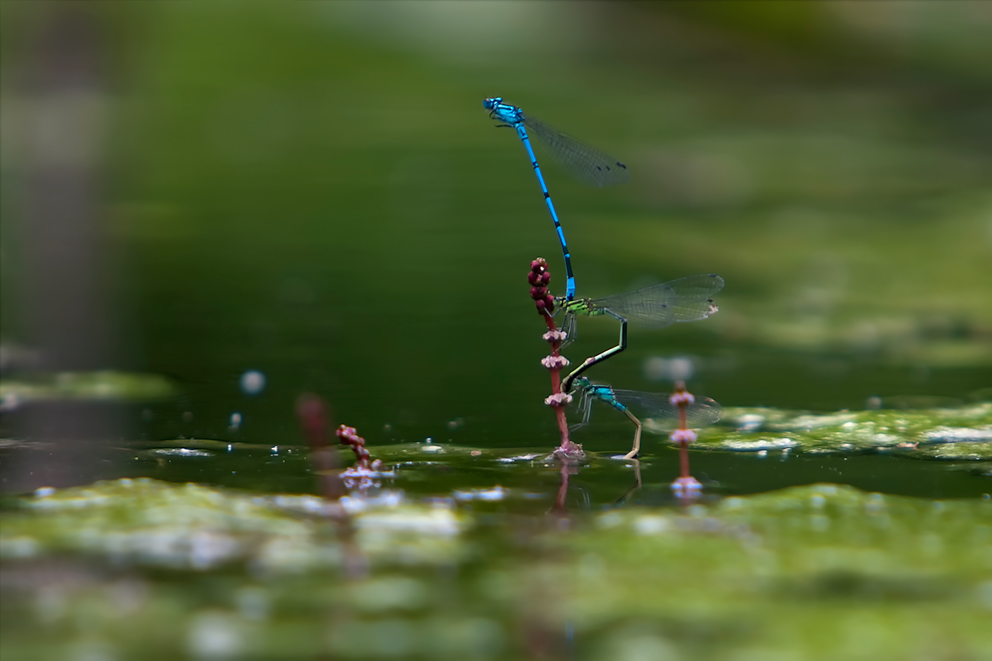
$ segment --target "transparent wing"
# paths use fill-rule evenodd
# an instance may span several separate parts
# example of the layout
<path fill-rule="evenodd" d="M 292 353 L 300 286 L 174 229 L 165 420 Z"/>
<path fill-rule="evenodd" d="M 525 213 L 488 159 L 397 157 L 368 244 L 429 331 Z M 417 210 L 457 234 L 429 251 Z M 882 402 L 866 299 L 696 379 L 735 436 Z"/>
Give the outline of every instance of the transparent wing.
<path fill-rule="evenodd" d="M 544 123 L 526 115 L 523 121 L 525 126 L 552 158 L 579 180 L 591 186 L 600 187 L 624 183 L 629 179 L 627 166 L 610 156 L 560 132 Z"/>
<path fill-rule="evenodd" d="M 679 299 L 687 301 L 698 301 L 708 299 L 723 289 L 725 282 L 718 274 L 700 274 L 677 279 L 664 283 L 675 291 Z"/>
<path fill-rule="evenodd" d="M 679 407 L 670 403 L 668 394 L 655 393 L 627 390 L 614 390 L 614 397 L 625 406 L 654 420 L 656 426 L 666 429 L 674 429 L 678 427 L 680 418 Z M 694 402 L 686 407 L 687 427 L 692 428 L 701 428 L 714 423 L 720 419 L 722 410 L 719 404 L 712 399 L 701 397 L 696 397 Z"/>
<path fill-rule="evenodd" d="M 689 322 L 704 319 L 717 312 L 719 308 L 714 302 L 711 297 L 723 289 L 724 281 L 720 276 L 713 274 L 703 274 L 678 279 L 665 283 L 676 292 L 676 298 L 670 305 L 676 322 Z"/>
<path fill-rule="evenodd" d="M 588 305 L 593 308 L 607 309 L 627 319 L 651 328 L 664 328 L 677 321 L 672 306 L 676 298 L 675 290 L 663 283 L 624 294 L 619 294 L 591 300 Z"/>
<path fill-rule="evenodd" d="M 714 274 L 701 274 L 682 278 L 627 293 L 592 300 L 591 305 L 598 308 L 606 308 L 628 319 L 652 328 L 663 328 L 673 323 L 695 321 L 704 319 L 716 312 L 718 308 L 710 297 L 720 291 L 724 285 L 723 278 Z"/>

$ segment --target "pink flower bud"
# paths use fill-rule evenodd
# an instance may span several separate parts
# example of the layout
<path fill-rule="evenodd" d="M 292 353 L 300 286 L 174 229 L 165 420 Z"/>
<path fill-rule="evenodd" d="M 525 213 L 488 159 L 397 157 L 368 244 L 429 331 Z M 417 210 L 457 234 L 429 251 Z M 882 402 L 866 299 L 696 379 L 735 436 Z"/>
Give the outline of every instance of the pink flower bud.
<path fill-rule="evenodd" d="M 541 364 L 548 369 L 560 369 L 569 365 L 568 359 L 563 356 L 556 356 L 552 355 L 546 357 L 541 360 Z"/>
<path fill-rule="evenodd" d="M 554 407 L 560 407 L 571 403 L 572 399 L 571 395 L 564 393 L 555 393 L 545 399 L 545 404 Z"/>
<path fill-rule="evenodd" d="M 691 443 L 697 440 L 697 435 L 693 430 L 687 429 L 675 429 L 670 436 L 670 440 L 674 443 L 683 443 L 681 442 Z"/>

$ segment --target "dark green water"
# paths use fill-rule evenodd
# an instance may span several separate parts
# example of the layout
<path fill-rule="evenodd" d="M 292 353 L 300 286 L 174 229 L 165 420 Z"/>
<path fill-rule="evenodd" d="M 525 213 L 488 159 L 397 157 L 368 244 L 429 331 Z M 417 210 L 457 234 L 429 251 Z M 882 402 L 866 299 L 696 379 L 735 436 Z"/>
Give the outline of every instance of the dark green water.
<path fill-rule="evenodd" d="M 805 454 L 801 450 L 790 453 L 772 452 L 760 457 L 755 453 L 692 453 L 692 474 L 703 483 L 707 495 L 714 497 L 754 494 L 802 484 L 827 483 L 848 484 L 867 491 L 945 499 L 986 497 L 992 487 L 985 462 L 933 462 L 902 456 L 880 456 L 872 454 Z M 184 456 L 157 443 L 152 451 L 138 451 L 128 473 L 172 481 L 192 481 L 263 493 L 301 492 L 318 493 L 304 448 L 291 446 L 244 448 L 235 445 L 230 452 L 221 447 L 202 451 L 204 456 Z M 473 489 L 489 489 L 497 486 L 532 493 L 534 512 L 544 511 L 553 500 L 560 482 L 559 467 L 552 465 L 536 470 L 523 470 L 513 464 L 501 465 L 465 457 L 438 456 L 436 467 L 415 463 L 405 467 L 400 463 L 394 484 L 412 497 L 430 498 Z M 636 482 L 632 464 L 609 459 L 610 452 L 595 453 L 569 484 L 583 493 L 583 508 L 597 509 L 614 505 Z M 631 505 L 659 505 L 675 503 L 669 485 L 678 474 L 678 452 L 656 439 L 648 438 L 639 468 L 644 486 L 623 501 Z M 383 458 L 389 465 L 397 465 L 398 446 L 371 447 L 374 456 Z M 505 457 L 536 453 L 540 456 L 540 446 L 495 453 Z M 191 449 L 199 447 L 196 441 L 169 443 L 170 447 Z M 602 437 L 591 434 L 575 439 L 589 442 L 588 448 Z M 628 434 L 616 433 L 617 438 L 629 442 Z"/>
<path fill-rule="evenodd" d="M 633 181 L 621 187 L 591 191 L 575 183 L 550 161 L 544 167 L 572 250 L 579 296 L 602 296 L 693 273 L 716 272 L 727 280 L 717 316 L 653 333 L 631 326 L 629 350 L 589 375 L 620 388 L 666 391 L 672 380 L 649 367 L 670 356 L 691 358 L 690 389 L 724 404 L 820 411 L 865 408 L 872 397 L 913 396 L 965 403 L 992 383 L 989 193 L 988 125 L 974 121 L 983 106 L 984 69 L 960 61 L 892 62 L 879 54 L 866 69 L 829 56 L 799 55 L 769 33 L 771 52 L 753 52 L 737 63 L 709 60 L 688 27 L 661 46 L 648 26 L 664 20 L 647 7 L 612 8 L 598 25 L 592 4 L 572 19 L 586 40 L 526 38 L 494 59 L 459 41 L 399 38 L 402 12 L 379 16 L 358 6 L 302 5 L 285 14 L 257 4 L 237 13 L 203 7 L 193 20 L 182 8 L 156 4 L 121 12 L 105 7 L 110 52 L 128 54 L 109 74 L 116 83 L 104 190 L 105 228 L 117 252 L 111 270 L 124 337 L 122 365 L 172 378 L 181 396 L 136 410 L 130 432 L 141 439 L 208 438 L 274 445 L 300 444 L 292 406 L 300 392 L 315 391 L 330 401 L 335 422 L 356 426 L 372 445 L 433 439 L 475 447 L 550 447 L 557 441 L 553 418 L 542 403 L 550 387 L 538 360 L 547 353 L 524 279 L 532 257 L 548 258 L 556 292 L 565 278 L 556 240 L 519 140 L 487 118 L 480 100 L 496 93 L 628 161 Z M 615 343 L 615 324 L 590 318 L 566 353 L 574 363 Z M 622 451 L 628 432 L 603 410 L 580 439 L 593 451 Z M 245 394 L 238 382 L 247 370 L 261 370 L 267 383 L 260 395 Z M 23 340 L 17 314 L 3 314 L 7 341 Z M 956 103 L 930 103 L 930 93 L 957 85 Z M 6 14 L 31 26 L 42 16 L 7 6 Z M 542 25 L 559 20 L 549 5 L 528 18 Z M 2 210 L 13 239 L 17 206 L 9 200 Z M 4 50 L 10 67 L 18 63 L 17 41 Z M 228 430 L 234 413 L 243 418 L 237 432 Z M 11 158 L 5 180 L 18 171 Z"/>

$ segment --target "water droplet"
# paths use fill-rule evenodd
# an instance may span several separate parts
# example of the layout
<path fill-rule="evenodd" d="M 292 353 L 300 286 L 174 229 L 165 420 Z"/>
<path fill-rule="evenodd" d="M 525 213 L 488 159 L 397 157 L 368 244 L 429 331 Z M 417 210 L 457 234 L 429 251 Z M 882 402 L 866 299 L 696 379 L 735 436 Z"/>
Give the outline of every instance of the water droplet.
<path fill-rule="evenodd" d="M 228 431 L 233 433 L 238 431 L 242 422 L 242 417 L 240 413 L 236 412 L 231 414 L 229 421 Z"/>
<path fill-rule="evenodd" d="M 256 395 L 260 393 L 264 390 L 266 383 L 266 379 L 263 373 L 257 370 L 248 370 L 241 376 L 240 383 L 240 387 L 245 394 L 252 395 Z"/>

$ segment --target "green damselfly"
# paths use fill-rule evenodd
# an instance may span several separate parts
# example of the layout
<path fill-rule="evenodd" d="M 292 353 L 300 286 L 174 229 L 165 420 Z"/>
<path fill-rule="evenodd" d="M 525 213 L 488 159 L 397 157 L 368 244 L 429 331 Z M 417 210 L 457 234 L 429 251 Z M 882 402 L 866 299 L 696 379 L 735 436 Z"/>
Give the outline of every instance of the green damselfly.
<path fill-rule="evenodd" d="M 722 410 L 719 404 L 712 399 L 693 396 L 685 391 L 681 384 L 675 395 L 616 389 L 604 384 L 591 383 L 585 376 L 574 379 L 572 394 L 577 398 L 577 405 L 582 415 L 582 421 L 571 428 L 576 429 L 589 423 L 592 403 L 597 400 L 604 402 L 625 414 L 636 427 L 632 450 L 623 457 L 629 459 L 636 457 L 639 451 L 642 423 L 629 409 L 636 409 L 652 420 L 652 429 L 689 429 L 707 426 L 719 420 Z"/>

